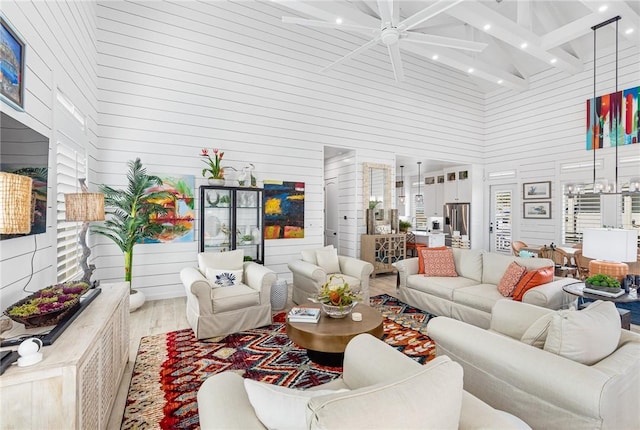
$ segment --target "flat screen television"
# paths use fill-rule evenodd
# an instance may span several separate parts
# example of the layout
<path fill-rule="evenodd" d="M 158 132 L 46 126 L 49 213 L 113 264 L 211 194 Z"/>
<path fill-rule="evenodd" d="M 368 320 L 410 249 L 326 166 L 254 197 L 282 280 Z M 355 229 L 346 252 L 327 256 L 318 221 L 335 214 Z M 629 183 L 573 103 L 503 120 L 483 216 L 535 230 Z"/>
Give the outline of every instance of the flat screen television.
<path fill-rule="evenodd" d="M 49 139 L 3 112 L 1 112 L 0 123 L 0 171 L 28 176 L 33 179 L 31 231 L 26 234 L 0 234 L 0 240 L 4 240 L 27 235 L 44 233 L 46 231 L 47 217 L 48 173 L 49 149 Z"/>

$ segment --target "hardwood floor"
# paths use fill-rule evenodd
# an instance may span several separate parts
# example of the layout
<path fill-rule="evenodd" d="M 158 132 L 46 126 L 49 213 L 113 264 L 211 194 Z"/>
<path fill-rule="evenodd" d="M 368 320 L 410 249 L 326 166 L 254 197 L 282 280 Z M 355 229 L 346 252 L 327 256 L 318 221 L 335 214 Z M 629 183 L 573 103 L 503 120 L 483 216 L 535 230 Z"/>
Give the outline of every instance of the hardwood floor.
<path fill-rule="evenodd" d="M 183 329 L 189 327 L 185 317 L 186 297 L 176 298 L 146 302 L 142 307 L 131 314 L 130 319 L 130 346 L 129 355 L 130 359 L 121 381 L 117 397 L 112 410 L 108 426 L 109 429 L 119 429 L 123 414 L 130 381 L 139 343 L 142 337 Z M 370 280 L 370 295 L 388 294 L 396 297 L 396 274 L 380 275 Z M 287 305 L 287 310 L 293 305 L 291 301 L 291 288 L 289 288 L 289 299 Z M 640 333 L 640 326 L 631 325 L 631 330 Z"/>

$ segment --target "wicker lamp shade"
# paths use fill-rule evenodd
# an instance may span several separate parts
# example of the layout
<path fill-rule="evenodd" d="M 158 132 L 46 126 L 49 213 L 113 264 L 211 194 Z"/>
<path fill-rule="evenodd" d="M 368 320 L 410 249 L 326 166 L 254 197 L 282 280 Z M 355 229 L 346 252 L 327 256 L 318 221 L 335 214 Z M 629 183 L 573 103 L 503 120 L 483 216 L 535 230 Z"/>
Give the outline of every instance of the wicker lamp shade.
<path fill-rule="evenodd" d="M 0 172 L 0 233 L 5 234 L 25 234 L 31 232 L 31 220 L 32 208 L 31 204 L 32 188 L 32 178 L 26 176 Z"/>
<path fill-rule="evenodd" d="M 79 221 L 83 222 L 88 221 L 101 221 L 105 219 L 104 202 L 104 195 L 100 193 L 72 193 L 68 194 L 65 194 L 65 205 L 66 221 Z"/>

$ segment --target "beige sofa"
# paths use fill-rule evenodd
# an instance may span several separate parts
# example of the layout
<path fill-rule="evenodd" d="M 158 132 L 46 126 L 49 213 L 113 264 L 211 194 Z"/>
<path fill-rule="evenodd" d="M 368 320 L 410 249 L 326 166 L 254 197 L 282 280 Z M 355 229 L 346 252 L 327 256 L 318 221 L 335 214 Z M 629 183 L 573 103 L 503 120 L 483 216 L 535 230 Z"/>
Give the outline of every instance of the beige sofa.
<path fill-rule="evenodd" d="M 584 329 L 575 321 L 585 318 L 584 310 L 576 311 L 569 317 L 570 311 L 554 311 L 518 302 L 502 300 L 495 304 L 489 331 L 450 318 L 436 317 L 428 323 L 428 335 L 435 341 L 438 355 L 445 355 L 463 366 L 464 372 L 464 388 L 493 407 L 518 416 L 535 429 L 640 429 L 640 335 L 620 328 L 619 316 L 612 303 L 599 302 L 602 307 L 608 306 L 608 320 L 593 319 L 591 326 Z M 555 327 L 565 331 L 566 336 L 560 336 L 566 356 L 551 351 L 547 344 L 552 333 L 536 322 L 553 313 Z M 578 349 L 583 349 L 591 353 L 612 338 L 611 350 L 600 352 L 604 357 L 585 364 L 578 361 Z M 526 333 L 535 333 L 540 343 L 537 348 L 525 342 L 534 339 Z M 607 331 L 603 333 L 596 333 L 605 326 Z"/>
<path fill-rule="evenodd" d="M 514 261 L 530 270 L 554 265 L 552 260 L 540 258 L 524 258 L 482 251 L 453 248 L 454 261 L 458 277 L 426 277 L 418 273 L 418 258 L 407 259 L 393 264 L 399 272 L 399 298 L 406 303 L 438 316 L 446 316 L 466 322 L 482 328 L 488 328 L 491 318 L 491 309 L 498 300 L 512 300 L 503 296 L 497 291 L 497 286 L 510 263 Z M 551 309 L 559 309 L 566 306 L 574 299 L 562 291 L 562 285 L 577 281 L 572 278 L 563 278 L 531 289 L 524 294 L 523 302 L 529 303 Z"/>
<path fill-rule="evenodd" d="M 256 414 L 265 414 L 264 408 L 270 408 L 274 415 L 282 414 L 288 417 L 302 414 L 302 424 L 285 426 L 279 428 L 346 429 L 430 429 L 525 429 L 530 427 L 514 416 L 492 408 L 462 389 L 462 373 L 460 366 L 446 357 L 439 357 L 423 366 L 371 335 L 362 334 L 351 340 L 347 346 L 342 377 L 323 385 L 304 391 L 327 390 L 344 390 L 337 393 L 325 394 L 305 400 L 300 411 L 276 406 L 277 399 L 270 399 L 270 403 L 254 409 L 241 376 L 232 372 L 224 372 L 208 378 L 202 385 L 197 396 L 201 429 L 264 429 L 265 427 Z M 274 397 L 280 396 L 278 392 L 273 388 Z M 290 391 L 286 396 L 293 397 Z"/>

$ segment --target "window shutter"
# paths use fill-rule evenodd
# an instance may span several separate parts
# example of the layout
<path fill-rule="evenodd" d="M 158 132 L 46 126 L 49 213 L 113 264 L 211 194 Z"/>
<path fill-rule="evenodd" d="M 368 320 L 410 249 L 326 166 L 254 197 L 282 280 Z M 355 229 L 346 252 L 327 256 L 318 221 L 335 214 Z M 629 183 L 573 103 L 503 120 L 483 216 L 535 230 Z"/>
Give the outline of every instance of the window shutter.
<path fill-rule="evenodd" d="M 563 195 L 563 211 L 564 215 L 563 226 L 563 243 L 581 243 L 584 229 L 589 228 L 598 228 L 602 227 L 601 210 L 601 198 L 599 194 L 587 192 L 587 193 L 570 197 Z"/>

